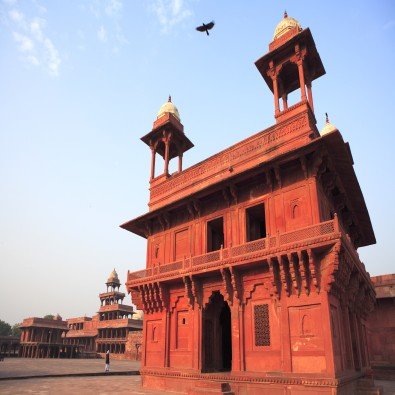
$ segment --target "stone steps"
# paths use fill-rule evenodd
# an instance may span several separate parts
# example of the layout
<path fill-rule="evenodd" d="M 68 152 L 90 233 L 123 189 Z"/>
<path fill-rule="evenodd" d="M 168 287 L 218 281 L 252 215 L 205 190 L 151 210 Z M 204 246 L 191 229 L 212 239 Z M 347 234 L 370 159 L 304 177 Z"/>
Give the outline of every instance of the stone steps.
<path fill-rule="evenodd" d="M 187 393 L 189 394 L 187 395 L 217 394 L 230 395 L 234 395 L 234 394 L 231 390 L 230 386 L 228 382 L 205 381 L 197 381 L 195 387 Z"/>
<path fill-rule="evenodd" d="M 362 378 L 364 379 L 359 379 L 357 385 L 357 395 L 381 395 L 383 394 L 383 390 L 381 386 L 375 386 L 373 379 L 369 378 Z"/>

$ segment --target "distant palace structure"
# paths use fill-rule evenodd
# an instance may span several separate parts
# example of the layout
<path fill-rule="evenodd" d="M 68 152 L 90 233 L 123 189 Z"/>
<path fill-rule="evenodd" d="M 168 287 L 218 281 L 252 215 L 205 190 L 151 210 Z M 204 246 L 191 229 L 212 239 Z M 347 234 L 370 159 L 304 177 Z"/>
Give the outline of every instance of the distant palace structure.
<path fill-rule="evenodd" d="M 25 319 L 20 326 L 22 331 L 19 350 L 19 356 L 23 357 L 44 358 L 92 358 L 103 356 L 108 349 L 112 358 L 123 359 L 141 359 L 142 323 L 141 316 L 137 319 L 132 319 L 133 315 L 140 315 L 135 313 L 132 306 L 122 304 L 125 294 L 119 291 L 120 283 L 118 276 L 114 268 L 106 283 L 107 291 L 99 295 L 101 305 L 98 314 L 92 317 L 82 317 L 70 318 L 65 321 L 58 315 L 53 318 L 47 319 L 34 317 Z"/>
<path fill-rule="evenodd" d="M 365 378 L 370 369 L 367 341 L 367 320 L 375 305 L 375 289 L 356 249 L 376 243 L 369 215 L 354 169 L 350 146 L 343 139 L 339 130 L 327 120 L 321 132 L 317 130 L 311 83 L 326 73 L 310 30 L 286 14 L 277 26 L 268 53 L 256 61 L 255 65 L 273 94 L 275 124 L 187 169 L 182 166 L 183 154 L 194 146 L 185 133 L 178 110 L 170 99 L 161 108 L 150 132 L 141 139 L 152 151 L 149 209 L 147 213 L 125 223 L 121 227 L 147 239 L 147 260 L 145 269 L 128 273 L 127 289 L 137 307 L 144 311 L 143 342 L 141 376 L 144 387 L 189 393 L 266 394 L 337 394 L 378 393 L 371 379 Z M 178 157 L 178 171 L 169 175 L 169 161 Z M 295 90 L 301 93 L 295 104 L 288 103 L 288 95 Z M 156 173 L 158 153 L 164 160 L 163 172 Z"/>

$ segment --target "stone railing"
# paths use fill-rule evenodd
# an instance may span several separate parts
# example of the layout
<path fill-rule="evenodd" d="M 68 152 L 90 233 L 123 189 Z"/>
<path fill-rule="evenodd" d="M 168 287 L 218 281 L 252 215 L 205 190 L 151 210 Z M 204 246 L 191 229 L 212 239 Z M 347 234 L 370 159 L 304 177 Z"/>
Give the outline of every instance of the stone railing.
<path fill-rule="evenodd" d="M 178 261 L 134 272 L 129 272 L 127 277 L 128 281 L 140 280 L 144 278 L 164 274 L 169 274 L 174 273 L 174 275 L 183 270 L 188 270 L 192 267 L 197 268 L 202 265 L 212 264 L 216 262 L 220 265 L 222 261 L 235 257 L 242 256 L 258 252 L 263 252 L 285 246 L 292 243 L 313 239 L 322 236 L 332 234 L 336 232 L 340 232 L 339 224 L 336 216 L 334 220 L 327 221 L 307 227 L 289 232 L 279 233 L 275 236 L 271 236 L 242 244 L 195 256 L 185 257 L 182 261 Z"/>

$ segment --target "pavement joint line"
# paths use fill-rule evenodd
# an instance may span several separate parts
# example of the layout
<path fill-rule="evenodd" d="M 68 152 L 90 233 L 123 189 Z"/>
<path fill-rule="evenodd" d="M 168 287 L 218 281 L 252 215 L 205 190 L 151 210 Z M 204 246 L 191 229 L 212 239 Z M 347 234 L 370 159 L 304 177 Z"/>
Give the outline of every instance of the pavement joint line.
<path fill-rule="evenodd" d="M 119 372 L 101 372 L 79 373 L 72 373 L 58 374 L 38 375 L 20 376 L 4 377 L 0 377 L 0 381 L 19 380 L 33 379 L 52 378 L 80 377 L 84 377 L 107 376 L 121 376 L 132 375 L 130 376 L 140 375 L 140 371 L 121 371 Z"/>

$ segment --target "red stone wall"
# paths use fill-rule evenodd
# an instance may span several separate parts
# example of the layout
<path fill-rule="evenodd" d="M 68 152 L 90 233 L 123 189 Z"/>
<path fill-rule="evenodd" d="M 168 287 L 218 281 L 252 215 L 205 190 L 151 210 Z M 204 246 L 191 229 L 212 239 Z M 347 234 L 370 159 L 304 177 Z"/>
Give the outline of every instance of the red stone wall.
<path fill-rule="evenodd" d="M 395 366 L 395 274 L 390 275 L 371 277 L 377 294 L 377 303 L 373 312 L 369 318 L 368 322 L 369 330 L 368 342 L 370 359 L 373 366 L 384 367 Z"/>
<path fill-rule="evenodd" d="M 142 346 L 142 331 L 130 331 L 128 335 L 127 341 L 125 347 L 125 359 L 137 360 L 141 360 Z M 137 348 L 136 346 L 137 343 Z"/>
<path fill-rule="evenodd" d="M 223 216 L 224 220 L 224 249 L 230 245 L 237 245 L 246 242 L 246 209 L 255 205 L 264 204 L 266 224 L 266 233 L 273 236 L 278 232 L 286 232 L 305 227 L 321 221 L 317 200 L 317 187 L 313 178 L 305 180 L 299 165 L 292 163 L 286 170 L 286 174 L 283 178 L 286 185 L 270 194 L 270 186 L 260 183 L 252 182 L 238 191 L 238 204 L 229 208 L 221 194 L 202 202 L 200 217 L 194 221 L 190 221 L 189 216 L 185 217 L 185 213 L 174 214 L 172 218 L 172 226 L 169 230 L 163 231 L 158 224 L 154 224 L 155 229 L 152 235 L 148 237 L 148 248 L 147 267 L 157 266 L 181 260 L 186 257 L 204 254 L 207 250 L 207 221 Z"/>

